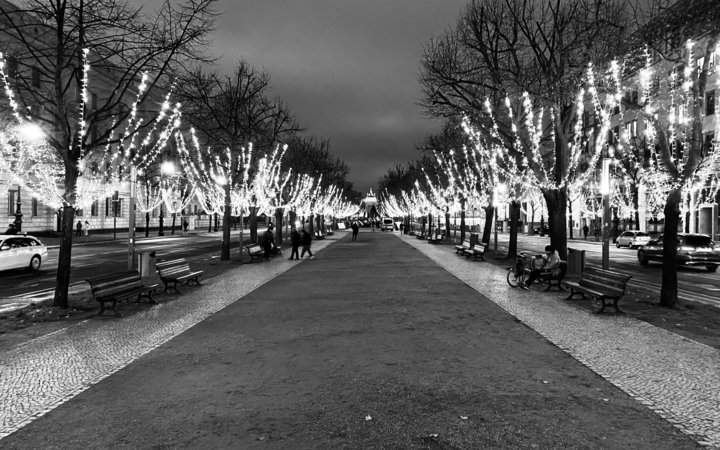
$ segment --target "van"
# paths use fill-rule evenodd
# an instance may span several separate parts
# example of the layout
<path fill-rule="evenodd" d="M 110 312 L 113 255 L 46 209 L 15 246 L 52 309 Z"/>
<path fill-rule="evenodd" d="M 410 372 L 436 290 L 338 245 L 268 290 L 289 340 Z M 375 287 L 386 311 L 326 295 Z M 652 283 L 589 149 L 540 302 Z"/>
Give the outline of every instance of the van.
<path fill-rule="evenodd" d="M 392 218 L 383 218 L 381 224 L 381 231 L 390 230 L 390 231 L 394 231 L 394 222 Z"/>

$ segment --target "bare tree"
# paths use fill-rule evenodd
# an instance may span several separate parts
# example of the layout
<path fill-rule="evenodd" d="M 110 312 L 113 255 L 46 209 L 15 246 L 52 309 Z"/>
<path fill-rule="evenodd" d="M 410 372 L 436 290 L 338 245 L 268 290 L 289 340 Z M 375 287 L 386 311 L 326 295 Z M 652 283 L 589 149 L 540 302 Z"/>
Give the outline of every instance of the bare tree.
<path fill-rule="evenodd" d="M 0 30 L 8 44 L 6 52 L 17 68 L 17 76 L 13 81 L 18 94 L 17 100 L 24 118 L 41 126 L 48 144 L 56 151 L 64 166 L 63 233 L 60 247 L 54 305 L 68 307 L 68 292 L 77 183 L 83 169 L 77 164 L 91 152 L 105 144 L 133 113 L 127 106 L 143 73 L 149 72 L 148 88 L 142 97 L 153 96 L 154 88 L 166 85 L 167 75 L 186 59 L 203 59 L 206 35 L 213 29 L 213 0 L 190 0 L 179 5 L 166 0 L 153 18 L 143 15 L 140 8 L 132 8 L 121 0 L 24 0 L 16 6 L 3 2 L 0 6 L 0 18 L 4 23 Z M 90 98 L 83 98 L 83 91 L 86 87 L 86 60 L 93 66 L 92 80 L 100 85 Z"/>
<path fill-rule="evenodd" d="M 240 182 L 246 169 L 239 161 L 237 157 L 245 146 L 252 144 L 255 152 L 269 152 L 275 146 L 288 139 L 296 132 L 301 129 L 284 103 L 267 98 L 270 85 L 270 75 L 265 71 L 258 70 L 242 59 L 237 65 L 232 75 L 223 75 L 205 72 L 202 68 L 197 68 L 182 75 L 179 90 L 179 95 L 183 102 L 185 115 L 197 131 L 202 141 L 220 153 L 229 148 L 232 157 L 230 163 L 230 178 L 227 182 L 226 205 L 230 204 L 230 189 Z M 221 260 L 230 259 L 230 230 L 232 211 L 227 206 L 224 210 Z M 256 211 L 254 207 L 250 211 L 250 239 L 257 241 Z"/>
<path fill-rule="evenodd" d="M 598 0 L 556 0 L 545 2 L 526 0 L 473 0 L 467 6 L 455 28 L 428 43 L 425 49 L 420 76 L 424 92 L 422 104 L 429 115 L 441 117 L 467 115 L 475 123 L 490 130 L 484 112 L 486 100 L 499 105 L 507 95 L 518 98 L 527 91 L 535 103 L 535 108 L 546 108 L 552 112 L 548 119 L 543 140 L 548 145 L 541 160 L 529 160 L 529 169 L 535 174 L 548 207 L 552 243 L 562 255 L 566 255 L 566 213 L 570 139 L 578 119 L 575 97 L 582 83 L 582 73 L 590 61 L 603 60 L 621 48 L 627 20 L 623 2 Z M 498 128 L 508 142 L 515 142 L 511 135 L 512 125 L 507 121 Z M 509 154 L 517 151 L 512 145 L 505 148 Z"/>

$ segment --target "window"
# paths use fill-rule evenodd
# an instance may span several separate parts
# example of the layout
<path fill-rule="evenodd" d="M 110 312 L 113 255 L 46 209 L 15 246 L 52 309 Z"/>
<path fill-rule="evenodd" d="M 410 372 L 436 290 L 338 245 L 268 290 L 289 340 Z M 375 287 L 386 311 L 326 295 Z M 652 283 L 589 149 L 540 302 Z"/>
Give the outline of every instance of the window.
<path fill-rule="evenodd" d="M 105 201 L 105 215 L 106 217 L 110 216 L 110 208 L 111 200 L 110 198 L 106 198 Z"/>
<path fill-rule="evenodd" d="M 31 213 L 32 217 L 36 217 L 39 215 L 38 212 L 38 199 L 33 197 L 31 203 Z"/>
<path fill-rule="evenodd" d="M 35 87 L 40 87 L 40 72 L 39 68 L 33 66 L 32 71 L 32 86 Z"/>
<path fill-rule="evenodd" d="M 93 202 L 91 206 L 91 216 L 95 217 L 98 216 L 99 203 L 97 200 Z"/>
<path fill-rule="evenodd" d="M 625 130 L 627 138 L 636 138 L 637 136 L 637 120 L 634 120 L 629 122 L 625 123 Z"/>
<path fill-rule="evenodd" d="M 701 155 L 704 157 L 705 156 L 712 153 L 713 146 L 715 145 L 714 138 L 714 133 L 710 133 L 706 134 L 704 138 L 704 143 Z"/>
<path fill-rule="evenodd" d="M 611 114 L 613 115 L 617 115 L 620 114 L 621 108 L 620 110 L 620 105 L 613 106 Z"/>
<path fill-rule="evenodd" d="M 77 209 L 76 212 L 76 216 L 79 217 L 83 217 L 83 210 L 81 209 Z"/>
<path fill-rule="evenodd" d="M 705 101 L 705 113 L 707 116 L 716 114 L 715 113 L 715 91 L 714 90 L 706 92 Z"/>
<path fill-rule="evenodd" d="M 6 58 L 7 70 L 7 76 L 12 79 L 17 77 L 17 70 L 18 66 L 17 61 L 14 57 L 9 56 Z"/>
<path fill-rule="evenodd" d="M 12 216 L 15 215 L 16 209 L 16 197 L 17 191 L 11 190 L 9 191 L 8 192 L 8 216 Z"/>
<path fill-rule="evenodd" d="M 114 201 L 115 207 L 115 215 L 118 217 L 122 217 L 123 211 L 123 199 L 119 198 L 118 198 Z"/>

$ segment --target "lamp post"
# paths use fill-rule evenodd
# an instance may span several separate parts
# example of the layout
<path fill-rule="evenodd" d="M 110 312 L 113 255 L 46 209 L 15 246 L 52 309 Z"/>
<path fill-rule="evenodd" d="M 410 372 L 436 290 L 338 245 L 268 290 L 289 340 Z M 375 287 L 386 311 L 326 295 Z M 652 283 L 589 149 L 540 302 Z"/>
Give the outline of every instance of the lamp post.
<path fill-rule="evenodd" d="M 602 197 L 602 206 L 603 210 L 602 223 L 602 268 L 606 270 L 609 269 L 610 228 L 611 227 L 610 208 L 610 170 L 611 158 L 604 157 L 602 161 L 602 168 L 600 190 Z"/>
<path fill-rule="evenodd" d="M 112 202 L 113 204 L 113 240 L 116 240 L 117 225 L 118 205 L 120 201 L 119 198 L 119 192 L 115 191 Z"/>
<path fill-rule="evenodd" d="M 135 222 L 136 218 L 135 209 L 136 189 L 137 177 L 137 169 L 135 166 L 131 166 L 130 173 L 130 185 L 129 208 L 128 239 L 128 271 L 132 271 L 134 268 L 135 240 Z"/>

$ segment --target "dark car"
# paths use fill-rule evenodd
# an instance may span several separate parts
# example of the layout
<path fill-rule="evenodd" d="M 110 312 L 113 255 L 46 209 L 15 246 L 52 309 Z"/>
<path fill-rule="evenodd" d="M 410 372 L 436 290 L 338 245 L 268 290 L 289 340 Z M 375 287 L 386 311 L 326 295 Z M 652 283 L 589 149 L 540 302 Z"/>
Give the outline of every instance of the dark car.
<path fill-rule="evenodd" d="M 533 229 L 534 234 L 538 234 L 542 236 L 550 234 L 550 230 L 548 226 L 546 225 L 545 225 L 541 227 L 537 227 Z"/>
<path fill-rule="evenodd" d="M 703 265 L 711 272 L 715 272 L 720 264 L 720 247 L 707 235 L 678 233 L 677 252 L 676 261 L 677 265 Z M 638 251 L 638 259 L 641 265 L 646 265 L 651 261 L 662 262 L 663 256 L 663 236 L 661 236 L 642 247 Z"/>

